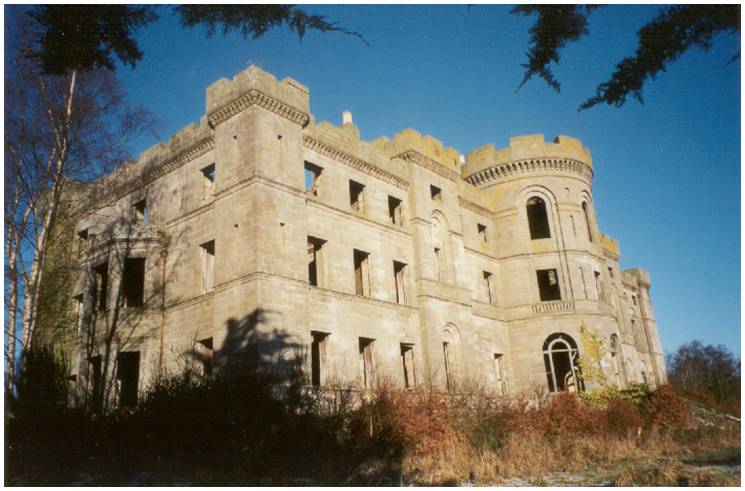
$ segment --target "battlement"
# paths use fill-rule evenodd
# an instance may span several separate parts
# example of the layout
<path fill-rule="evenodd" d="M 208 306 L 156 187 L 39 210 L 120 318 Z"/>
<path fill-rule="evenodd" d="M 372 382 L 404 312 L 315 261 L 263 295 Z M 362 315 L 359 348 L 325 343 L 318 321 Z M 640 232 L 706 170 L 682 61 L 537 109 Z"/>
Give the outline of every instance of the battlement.
<path fill-rule="evenodd" d="M 620 257 L 620 246 L 618 241 L 610 236 L 605 234 L 601 233 L 600 238 L 601 246 L 603 250 L 608 252 L 617 258 Z"/>
<path fill-rule="evenodd" d="M 580 140 L 568 136 L 560 135 L 554 138 L 553 143 L 545 143 L 543 134 L 536 134 L 513 137 L 509 140 L 509 147 L 498 149 L 491 143 L 468 153 L 464 169 L 464 175 L 469 175 L 484 169 L 522 160 L 542 158 L 552 158 L 569 159 L 580 161 L 592 169 L 592 161 L 589 149 L 583 146 Z"/>
<path fill-rule="evenodd" d="M 258 92 L 288 106 L 296 111 L 307 114 L 309 113 L 309 89 L 304 85 L 289 77 L 279 81 L 272 75 L 253 65 L 231 79 L 222 78 L 209 86 L 206 91 L 206 110 L 212 124 L 212 115 L 222 109 L 254 91 Z"/>
<path fill-rule="evenodd" d="M 387 153 L 391 158 L 405 153 L 412 150 L 433 161 L 438 163 L 443 166 L 460 174 L 459 152 L 455 149 L 451 147 L 446 147 L 437 139 L 429 135 L 423 135 L 415 130 L 410 128 L 406 128 L 398 133 L 391 140 L 385 137 L 381 137 L 373 141 L 372 144 Z"/>
<path fill-rule="evenodd" d="M 641 268 L 633 268 L 622 272 L 624 282 L 636 286 L 646 288 L 650 288 L 651 284 L 650 274 L 645 270 Z"/>

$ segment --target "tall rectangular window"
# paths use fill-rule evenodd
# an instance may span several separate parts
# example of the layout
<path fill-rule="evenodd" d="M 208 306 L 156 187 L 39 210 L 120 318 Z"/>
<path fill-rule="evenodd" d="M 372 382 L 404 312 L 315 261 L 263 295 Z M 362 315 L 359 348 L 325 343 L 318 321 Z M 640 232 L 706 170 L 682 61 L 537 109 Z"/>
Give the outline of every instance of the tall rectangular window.
<path fill-rule="evenodd" d="M 108 262 L 104 262 L 94 268 L 94 283 L 93 287 L 94 297 L 94 304 L 93 302 L 94 311 L 105 311 L 107 306 L 108 284 Z"/>
<path fill-rule="evenodd" d="M 212 291 L 214 287 L 214 270 L 215 248 L 215 240 L 206 242 L 200 246 L 202 253 L 202 263 L 203 267 L 202 272 L 202 278 L 203 294 Z"/>
<path fill-rule="evenodd" d="M 414 359 L 414 345 L 412 344 L 401 343 L 400 348 L 402 362 L 404 385 L 406 388 L 413 387 L 416 383 Z"/>
<path fill-rule="evenodd" d="M 327 375 L 326 372 L 326 351 L 329 334 L 315 331 L 311 331 L 311 382 L 313 386 L 321 386 L 325 384 Z"/>
<path fill-rule="evenodd" d="M 88 232 L 88 228 L 83 230 L 79 231 L 77 235 L 78 239 L 78 256 L 80 257 L 87 251 L 88 245 L 88 239 L 89 237 Z"/>
<path fill-rule="evenodd" d="M 395 225 L 401 226 L 403 224 L 402 219 L 402 201 L 392 196 L 388 196 L 388 202 L 389 218 L 391 223 Z"/>
<path fill-rule="evenodd" d="M 204 199 L 212 195 L 214 191 L 216 175 L 216 168 L 215 163 L 211 163 L 211 164 L 205 167 L 200 170 L 202 177 L 202 195 L 203 199 Z"/>
<path fill-rule="evenodd" d="M 450 343 L 444 341 L 442 344 L 443 347 L 444 365 L 446 381 L 446 386 L 447 390 L 451 389 L 453 383 L 451 370 L 453 369 L 452 362 L 452 356 Z"/>
<path fill-rule="evenodd" d="M 579 274 L 582 282 L 584 298 L 588 300 L 588 296 L 586 282 L 584 274 L 584 271 L 582 267 L 579 267 Z"/>
<path fill-rule="evenodd" d="M 364 194 L 365 186 L 362 184 L 352 180 L 350 180 L 349 183 L 350 205 L 351 209 L 358 212 L 363 213 L 365 212 L 365 198 Z"/>
<path fill-rule="evenodd" d="M 369 253 L 355 249 L 353 254 L 354 264 L 355 287 L 355 291 L 357 295 L 369 297 L 370 295 L 370 282 L 369 259 Z"/>
<path fill-rule="evenodd" d="M 145 262 L 145 258 L 126 258 L 124 264 L 122 279 L 122 291 L 125 307 L 136 307 L 144 305 Z"/>
<path fill-rule="evenodd" d="M 492 280 L 493 274 L 484 270 L 482 273 L 483 278 L 482 281 L 484 292 L 484 297 L 489 304 L 494 304 L 494 298 Z"/>
<path fill-rule="evenodd" d="M 84 320 L 84 294 L 80 294 L 73 297 L 74 301 L 75 314 L 76 320 L 76 330 L 78 334 L 82 331 L 82 328 Z"/>
<path fill-rule="evenodd" d="M 396 291 L 396 302 L 400 304 L 406 304 L 406 295 L 405 278 L 406 264 L 398 261 L 393 261 L 394 278 Z"/>
<path fill-rule="evenodd" d="M 477 229 L 479 237 L 480 240 L 482 244 L 486 244 L 487 242 L 487 229 L 486 225 L 480 224 L 481 223 L 477 224 Z"/>
<path fill-rule="evenodd" d="M 319 239 L 314 237 L 308 236 L 307 241 L 308 267 L 308 281 L 311 286 L 324 286 L 324 248 L 325 240 Z"/>
<path fill-rule="evenodd" d="M 310 162 L 305 161 L 304 165 L 305 187 L 305 191 L 317 196 L 320 187 L 322 171 L 322 167 L 316 165 Z"/>
<path fill-rule="evenodd" d="M 506 395 L 506 383 L 504 375 L 503 358 L 503 354 L 495 353 L 494 357 L 495 377 L 497 386 L 497 390 L 500 395 Z"/>
<path fill-rule="evenodd" d="M 434 250 L 435 259 L 437 271 L 437 281 L 443 281 L 444 277 L 442 252 L 440 248 L 435 247 Z"/>
<path fill-rule="evenodd" d="M 604 291 L 602 284 L 601 273 L 596 271 L 594 273 L 595 282 L 597 297 L 599 301 L 603 301 L 605 300 L 605 296 Z"/>
<path fill-rule="evenodd" d="M 137 403 L 139 376 L 140 351 L 134 351 L 132 352 L 119 352 L 117 358 L 117 367 L 116 376 L 119 392 L 119 403 L 121 407 L 134 407 Z"/>
<path fill-rule="evenodd" d="M 360 337 L 359 340 L 359 351 L 360 363 L 363 385 L 364 389 L 372 389 L 374 386 L 375 373 L 373 353 L 373 349 L 374 339 Z"/>
<path fill-rule="evenodd" d="M 92 400 L 92 407 L 94 412 L 100 412 L 102 405 L 102 388 L 101 384 L 102 370 L 102 357 L 99 355 L 88 358 L 88 391 Z"/>
<path fill-rule="evenodd" d="M 148 224 L 148 213 L 147 200 L 143 199 L 133 205 L 135 223 Z"/>
<path fill-rule="evenodd" d="M 556 269 L 548 269 L 546 270 L 538 270 L 536 271 L 540 297 L 541 301 L 561 300 L 561 296 L 557 273 Z"/>

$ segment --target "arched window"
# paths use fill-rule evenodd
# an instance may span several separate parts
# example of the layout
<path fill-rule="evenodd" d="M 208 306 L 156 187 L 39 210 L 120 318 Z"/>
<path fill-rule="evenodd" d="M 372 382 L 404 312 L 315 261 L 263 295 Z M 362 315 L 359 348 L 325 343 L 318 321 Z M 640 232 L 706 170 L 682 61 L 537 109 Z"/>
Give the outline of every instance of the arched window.
<path fill-rule="evenodd" d="M 579 361 L 579 355 L 576 343 L 569 335 L 562 333 L 555 333 L 548 337 L 544 343 L 543 348 L 544 360 L 549 389 L 550 392 L 557 392 L 561 391 L 578 392 L 584 390 L 584 385 L 582 381 L 578 363 Z"/>
<path fill-rule="evenodd" d="M 531 239 L 533 240 L 538 239 L 549 238 L 551 237 L 545 201 L 538 197 L 532 197 L 527 202 L 526 207 L 529 226 Z"/>
<path fill-rule="evenodd" d="M 623 360 L 618 336 L 616 334 L 612 334 L 610 340 L 610 347 L 611 365 L 613 372 L 615 386 L 622 387 L 625 383 L 625 377 L 623 365 Z"/>
<path fill-rule="evenodd" d="M 587 232 L 588 240 L 592 242 L 593 238 L 590 217 L 587 202 L 582 201 L 582 208 Z"/>

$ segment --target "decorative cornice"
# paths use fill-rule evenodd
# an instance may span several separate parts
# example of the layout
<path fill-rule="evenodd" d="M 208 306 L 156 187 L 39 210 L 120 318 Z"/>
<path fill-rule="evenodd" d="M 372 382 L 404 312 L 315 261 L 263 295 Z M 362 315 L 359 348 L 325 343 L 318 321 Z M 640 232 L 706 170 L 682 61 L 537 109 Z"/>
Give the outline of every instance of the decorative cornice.
<path fill-rule="evenodd" d="M 414 150 L 409 150 L 407 151 L 395 156 L 394 158 L 399 158 L 405 161 L 414 163 L 452 181 L 456 181 L 458 177 L 458 173 L 427 157 Z"/>
<path fill-rule="evenodd" d="M 559 172 L 576 174 L 589 182 L 593 176 L 593 170 L 586 164 L 578 160 L 571 159 L 567 159 L 545 158 L 547 159 L 528 159 L 510 162 L 489 167 L 476 172 L 466 177 L 465 180 L 471 184 L 478 186 L 482 185 L 502 179 L 532 173 Z"/>
<path fill-rule="evenodd" d="M 458 198 L 460 206 L 469 210 L 475 213 L 491 219 L 493 218 L 493 214 L 490 210 L 460 196 Z"/>
<path fill-rule="evenodd" d="M 395 175 L 358 158 L 354 157 L 323 142 L 307 134 L 303 136 L 303 142 L 305 147 L 327 157 L 335 160 L 352 168 L 370 175 L 402 189 L 407 190 L 409 184 L 407 180 Z"/>
<path fill-rule="evenodd" d="M 160 163 L 155 165 L 152 169 L 124 182 L 112 186 L 108 192 L 104 191 L 96 197 L 82 209 L 77 214 L 81 214 L 101 208 L 108 203 L 114 202 L 132 192 L 152 182 L 166 174 L 201 156 L 214 148 L 214 139 L 211 135 L 204 138 L 192 146 L 170 158 Z M 105 182 L 95 184 L 106 184 Z"/>
<path fill-rule="evenodd" d="M 257 105 L 270 111 L 303 127 L 307 125 L 310 118 L 308 114 L 292 106 L 288 105 L 269 96 L 256 89 L 252 89 L 242 96 L 212 112 L 208 116 L 209 125 L 213 128 L 238 113 L 253 105 Z"/>

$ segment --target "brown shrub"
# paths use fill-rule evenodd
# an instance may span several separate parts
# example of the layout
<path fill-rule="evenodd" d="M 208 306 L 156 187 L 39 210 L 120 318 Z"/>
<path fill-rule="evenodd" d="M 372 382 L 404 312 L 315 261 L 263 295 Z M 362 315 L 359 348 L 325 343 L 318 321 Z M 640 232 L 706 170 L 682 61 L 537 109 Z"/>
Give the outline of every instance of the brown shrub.
<path fill-rule="evenodd" d="M 619 437 L 627 437 L 631 436 L 637 432 L 643 424 L 643 419 L 636 405 L 630 401 L 616 398 L 609 401 L 606 407 L 606 411 L 607 427 L 609 431 Z"/>
<path fill-rule="evenodd" d="M 668 385 L 661 385 L 652 393 L 643 408 L 643 412 L 645 416 L 648 426 L 655 429 L 680 429 L 688 427 L 690 422 L 688 406 L 684 399 L 677 395 L 673 389 Z"/>
<path fill-rule="evenodd" d="M 534 411 L 532 415 L 533 419 L 533 426 L 540 431 L 547 435 L 569 435 L 573 436 L 586 435 L 600 432 L 605 428 L 603 411 L 589 407 L 585 404 L 573 393 L 563 392 L 552 397 L 548 404 Z"/>

